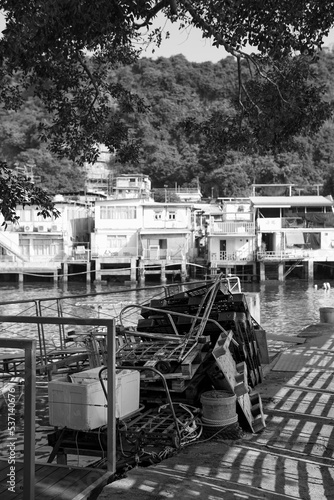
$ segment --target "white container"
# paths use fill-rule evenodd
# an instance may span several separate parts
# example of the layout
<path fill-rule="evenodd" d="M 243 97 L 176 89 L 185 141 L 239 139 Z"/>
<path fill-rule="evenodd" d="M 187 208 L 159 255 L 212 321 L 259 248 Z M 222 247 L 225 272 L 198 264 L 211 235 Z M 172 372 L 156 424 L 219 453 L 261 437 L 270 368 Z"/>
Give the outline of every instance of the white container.
<path fill-rule="evenodd" d="M 98 374 L 101 368 L 95 369 L 71 375 L 73 382 L 69 382 L 66 377 L 54 380 L 49 382 L 48 390 L 49 396 L 49 419 L 50 425 L 60 427 L 66 427 L 77 430 L 89 430 L 94 429 L 107 424 L 107 402 L 100 382 L 98 379 Z M 140 375 L 138 371 L 132 370 L 117 370 L 116 375 L 116 418 L 123 418 L 127 415 L 139 409 L 139 401 Z M 107 371 L 103 371 L 103 378 L 107 376 Z"/>

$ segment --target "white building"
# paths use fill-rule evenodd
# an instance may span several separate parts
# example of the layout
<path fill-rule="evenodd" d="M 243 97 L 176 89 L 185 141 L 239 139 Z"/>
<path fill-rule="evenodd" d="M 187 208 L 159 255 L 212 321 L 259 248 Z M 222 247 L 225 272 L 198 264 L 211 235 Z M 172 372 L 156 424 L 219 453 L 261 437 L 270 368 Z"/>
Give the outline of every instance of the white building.
<path fill-rule="evenodd" d="M 95 207 L 95 230 L 91 237 L 92 258 L 95 262 L 96 280 L 104 276 L 113 276 L 117 275 L 129 276 L 131 281 L 136 281 L 138 274 L 142 281 L 147 274 L 161 274 L 165 278 L 169 271 L 173 273 L 185 272 L 185 264 L 191 244 L 191 205 L 183 203 L 156 203 L 150 200 L 137 198 L 127 199 L 97 201 Z"/>

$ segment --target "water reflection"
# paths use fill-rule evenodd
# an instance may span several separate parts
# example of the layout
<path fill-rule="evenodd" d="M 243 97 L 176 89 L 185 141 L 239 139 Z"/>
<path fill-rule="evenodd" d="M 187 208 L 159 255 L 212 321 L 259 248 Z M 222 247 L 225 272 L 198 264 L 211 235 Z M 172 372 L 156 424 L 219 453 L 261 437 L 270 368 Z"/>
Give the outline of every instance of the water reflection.
<path fill-rule="evenodd" d="M 266 283 L 259 285 L 260 300 L 261 306 L 261 326 L 269 333 L 284 335 L 295 335 L 308 325 L 320 322 L 320 308 L 334 306 L 334 287 L 327 290 L 322 288 L 322 283 L 316 283 L 317 287 L 310 283 L 296 280 L 291 280 L 283 284 L 278 282 Z"/>

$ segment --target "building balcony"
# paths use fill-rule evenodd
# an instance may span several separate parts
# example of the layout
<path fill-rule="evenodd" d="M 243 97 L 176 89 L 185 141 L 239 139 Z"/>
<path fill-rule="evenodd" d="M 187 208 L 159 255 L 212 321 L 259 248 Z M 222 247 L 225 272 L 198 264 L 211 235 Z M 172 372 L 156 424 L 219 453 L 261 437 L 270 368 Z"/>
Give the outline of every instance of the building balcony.
<path fill-rule="evenodd" d="M 255 256 L 254 252 L 238 251 L 237 250 L 231 252 L 221 251 L 217 253 L 210 253 L 209 256 L 211 262 L 231 263 L 232 262 L 252 262 L 255 260 Z"/>
<path fill-rule="evenodd" d="M 88 262 L 90 261 L 91 253 L 89 249 L 84 245 L 77 245 L 76 248 L 72 249 L 71 255 L 69 256 L 67 260 L 71 261 Z"/>
<path fill-rule="evenodd" d="M 241 236 L 239 235 L 255 236 L 255 225 L 253 222 L 239 221 L 241 222 L 233 221 L 226 221 L 224 222 L 213 222 L 209 229 L 210 235 L 234 235 Z"/>
<path fill-rule="evenodd" d="M 310 257 L 310 250 L 301 250 L 303 249 L 290 250 L 286 249 L 281 251 L 265 251 L 257 252 L 256 256 L 258 261 L 278 261 L 297 260 L 304 259 Z M 333 255 L 334 258 L 334 252 Z"/>
<path fill-rule="evenodd" d="M 92 259 L 102 258 L 111 259 L 118 261 L 121 259 L 127 259 L 135 257 L 138 257 L 138 251 L 137 247 L 112 248 L 105 246 L 94 246 L 91 251 L 91 255 Z"/>
<path fill-rule="evenodd" d="M 181 249 L 176 250 L 168 249 L 162 249 L 158 246 L 150 246 L 150 248 L 143 249 L 143 253 L 142 258 L 149 260 L 157 260 L 178 261 L 184 260 L 186 255 L 186 251 Z"/>
<path fill-rule="evenodd" d="M 332 249 L 287 249 L 280 251 L 275 251 L 257 252 L 257 260 L 264 262 L 280 261 L 299 260 L 307 260 L 321 262 L 334 262 L 334 248 Z"/>

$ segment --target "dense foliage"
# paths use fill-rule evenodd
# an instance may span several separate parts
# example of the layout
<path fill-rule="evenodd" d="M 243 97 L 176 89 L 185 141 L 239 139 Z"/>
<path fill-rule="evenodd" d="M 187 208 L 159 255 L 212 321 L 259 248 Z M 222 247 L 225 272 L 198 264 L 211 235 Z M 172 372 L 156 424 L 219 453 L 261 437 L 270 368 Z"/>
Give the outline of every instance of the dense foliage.
<path fill-rule="evenodd" d="M 37 215 L 41 215 L 45 218 L 52 216 L 56 218 L 60 215 L 58 211 L 54 206 L 54 204 L 50 199 L 46 192 L 32 183 L 26 176 L 13 174 L 12 170 L 8 169 L 5 163 L 0 162 L 0 210 L 4 220 L 2 224 L 3 226 L 7 226 L 7 222 L 11 222 L 16 223 L 19 218 L 16 213 L 16 209 L 17 205 L 22 205 L 23 209 L 27 205 L 37 206 Z"/>
<path fill-rule="evenodd" d="M 205 37 L 211 37 L 215 45 L 223 47 L 240 61 L 245 58 L 250 64 L 256 81 L 254 86 L 247 89 L 239 78 L 239 107 L 262 109 L 253 97 L 259 90 L 255 87 L 268 84 L 270 91 L 279 88 L 279 79 L 282 74 L 285 84 L 285 93 L 289 92 L 289 79 L 284 77 L 285 59 L 297 53 L 307 59 L 322 43 L 333 23 L 334 15 L 334 3 L 329 0 L 296 0 L 292 2 L 288 0 L 158 0 L 135 1 L 129 0 L 0 0 L 0 10 L 5 12 L 6 27 L 0 40 L 0 101 L 7 109 L 18 110 L 24 102 L 27 92 L 41 100 L 49 118 L 40 122 L 39 129 L 41 136 L 58 156 L 81 162 L 95 160 L 98 152 L 97 144 L 102 143 L 117 153 L 122 161 L 136 160 L 141 142 L 130 136 L 122 118 L 124 112 L 142 112 L 145 108 L 143 101 L 125 87 L 108 78 L 109 72 L 125 64 L 133 64 L 138 58 L 138 48 L 144 38 L 160 44 L 165 20 L 178 21 L 182 27 L 198 27 Z M 317 91 L 309 95 L 309 107 L 313 106 L 317 115 Z M 243 51 L 247 43 L 256 48 L 257 54 L 248 55 Z M 152 30 L 151 23 L 160 14 L 160 26 Z M 280 63 L 279 74 L 273 75 L 272 67 Z M 240 123 L 240 117 L 231 124 Z M 301 81 L 299 91 L 304 88 Z M 258 83 L 262 77 L 265 83 Z"/>
<path fill-rule="evenodd" d="M 310 67 L 312 78 L 307 67 L 297 60 L 291 66 L 291 72 L 305 72 L 307 78 L 298 80 L 303 87 L 310 76 L 310 83 L 324 89 L 323 100 L 317 102 L 317 108 L 312 108 L 313 94 L 306 101 L 307 91 L 300 96 L 298 82 L 294 83 L 296 90 L 292 101 L 292 94 L 282 103 L 268 90 L 263 89 L 253 96 L 263 108 L 262 114 L 245 114 L 240 128 L 236 105 L 238 65 L 234 57 L 228 57 L 217 63 L 190 63 L 182 55 L 154 60 L 144 58 L 108 73 L 109 80 L 140 96 L 147 107 L 147 112 L 143 114 L 125 113 L 121 115 L 124 125 L 131 128 L 134 140 L 141 143 L 140 162 L 117 163 L 112 166 L 118 174 L 135 172 L 150 175 L 154 188 L 172 187 L 176 184 L 196 187 L 199 180 L 204 196 L 247 196 L 251 183 L 293 183 L 305 185 L 325 184 L 325 194 L 333 193 L 334 137 L 334 123 L 327 114 L 331 107 L 334 78 L 334 54 L 324 52 Z M 78 190 L 84 187 L 84 175 L 81 167 L 66 158 L 60 159 L 42 143 L 38 134 L 38 121 L 46 115 L 40 99 L 29 96 L 20 112 L 0 110 L 0 155 L 9 165 L 29 163 L 35 164 L 35 174 L 40 177 L 42 186 L 52 193 Z"/>
<path fill-rule="evenodd" d="M 120 171 L 129 172 L 139 171 L 150 175 L 154 186 L 196 185 L 198 178 L 205 196 L 244 196 L 250 193 L 250 184 L 255 183 L 295 183 L 305 185 L 321 184 L 325 182 L 334 158 L 334 126 L 331 118 L 334 71 L 334 55 L 323 51 L 310 67 L 297 58 L 284 67 L 285 74 L 280 89 L 281 96 L 267 87 L 268 83 L 246 80 L 258 108 L 245 109 L 241 124 L 236 99 L 238 92 L 238 66 L 235 58 L 228 57 L 216 63 L 189 63 L 182 55 L 155 60 L 141 59 L 136 63 L 113 72 L 112 80 L 141 95 L 150 107 L 144 116 L 124 116 L 142 143 L 143 160 L 140 166 L 128 164 L 120 167 Z M 316 91 L 316 87 L 322 91 L 322 100 Z M 283 72 L 277 67 L 277 73 L 282 77 Z"/>
<path fill-rule="evenodd" d="M 157 186 L 201 183 L 207 194 L 215 190 L 216 195 L 246 194 L 250 182 L 323 182 L 326 164 L 331 160 L 331 150 L 320 147 L 322 135 L 331 135 L 332 96 L 326 87 L 327 61 L 312 59 L 334 22 L 334 3 L 330 0 L 225 0 L 146 0 L 140 2 L 129 0 L 0 0 L 0 8 L 5 12 L 6 27 L 0 40 L 1 157 L 8 162 L 34 162 L 43 186 L 53 192 L 81 188 L 84 178 L 78 165 L 97 159 L 99 142 L 116 152 L 121 171 L 148 173 Z M 216 45 L 224 47 L 232 56 L 216 64 L 190 64 L 182 56 L 154 61 L 139 58 L 140 43 L 147 39 L 156 45 L 162 41 L 163 25 L 166 19 L 179 22 L 181 28 L 195 26 Z M 244 51 L 248 43 L 255 49 L 252 55 Z M 159 26 L 153 30 L 152 23 L 159 13 Z"/>

